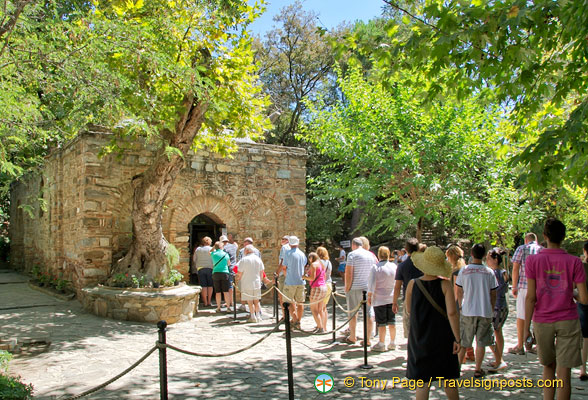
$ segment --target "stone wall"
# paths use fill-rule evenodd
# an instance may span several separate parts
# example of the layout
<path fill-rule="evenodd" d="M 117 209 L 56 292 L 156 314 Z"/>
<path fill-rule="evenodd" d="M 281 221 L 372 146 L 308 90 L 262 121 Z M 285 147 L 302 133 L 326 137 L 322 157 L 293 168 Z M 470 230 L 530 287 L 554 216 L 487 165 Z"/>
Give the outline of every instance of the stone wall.
<path fill-rule="evenodd" d="M 31 175 L 14 185 L 11 194 L 11 262 L 14 269 L 29 271 L 37 264 L 73 281 L 76 289 L 104 281 L 108 275 L 112 264 L 126 252 L 131 240 L 131 221 L 130 216 L 132 195 L 131 178 L 146 169 L 152 161 L 154 149 L 132 142 L 122 156 L 110 155 L 99 159 L 98 153 L 111 137 L 107 132 L 95 130 L 80 135 L 70 144 L 48 156 L 41 174 Z M 306 152 L 302 149 L 251 143 L 240 143 L 238 150 L 230 159 L 203 150 L 190 154 L 168 197 L 163 217 L 164 236 L 179 249 L 181 258 L 178 270 L 187 276 L 189 264 L 189 223 L 195 216 L 204 213 L 218 223 L 225 224 L 228 232 L 233 233 L 239 242 L 246 236 L 251 236 L 262 253 L 267 272 L 275 271 L 277 264 L 280 237 L 285 234 L 296 234 L 304 244 L 306 220 L 305 187 L 305 174 Z M 23 209 L 22 205 L 31 206 L 32 217 Z M 36 199 L 40 197 L 46 205 L 45 210 Z"/>

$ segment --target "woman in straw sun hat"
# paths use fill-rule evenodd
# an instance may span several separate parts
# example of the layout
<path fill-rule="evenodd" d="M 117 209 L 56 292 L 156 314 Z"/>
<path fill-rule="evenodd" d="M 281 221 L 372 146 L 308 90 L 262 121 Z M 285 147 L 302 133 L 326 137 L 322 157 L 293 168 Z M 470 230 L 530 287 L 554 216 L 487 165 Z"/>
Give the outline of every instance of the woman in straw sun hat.
<path fill-rule="evenodd" d="M 405 305 L 410 315 L 410 328 L 408 342 L 408 364 L 406 378 L 416 380 L 420 379 L 426 382 L 435 381 L 440 377 L 447 379 L 458 379 L 460 375 L 460 368 L 457 355 L 460 349 L 460 332 L 458 315 L 452 285 L 449 279 L 452 269 L 451 265 L 446 261 L 444 251 L 437 247 L 429 247 L 423 252 L 415 252 L 412 256 L 413 264 L 425 274 L 419 278 L 411 280 L 407 286 L 406 301 Z M 422 388 L 417 388 L 416 399 L 429 399 L 429 384 Z M 449 399 L 458 399 L 458 389 L 454 387 L 445 387 L 445 393 Z"/>

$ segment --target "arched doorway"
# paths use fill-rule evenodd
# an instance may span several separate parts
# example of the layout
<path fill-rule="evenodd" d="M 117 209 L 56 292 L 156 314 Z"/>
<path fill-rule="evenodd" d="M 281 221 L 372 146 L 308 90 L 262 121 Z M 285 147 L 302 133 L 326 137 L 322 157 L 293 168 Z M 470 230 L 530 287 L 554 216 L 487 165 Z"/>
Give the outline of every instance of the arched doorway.
<path fill-rule="evenodd" d="M 215 215 L 207 213 L 202 213 L 193 218 L 188 227 L 188 231 L 190 234 L 190 268 L 192 265 L 192 256 L 194 249 L 200 245 L 202 239 L 206 236 L 210 237 L 213 243 L 218 240 L 221 235 L 226 234 L 226 225 L 221 222 Z"/>

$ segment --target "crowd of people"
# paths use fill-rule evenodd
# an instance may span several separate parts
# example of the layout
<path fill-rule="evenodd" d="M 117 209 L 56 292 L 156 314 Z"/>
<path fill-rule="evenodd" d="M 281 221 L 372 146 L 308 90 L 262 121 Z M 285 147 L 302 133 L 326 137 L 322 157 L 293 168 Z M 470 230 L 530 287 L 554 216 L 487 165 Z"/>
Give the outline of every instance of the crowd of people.
<path fill-rule="evenodd" d="M 337 248 L 337 271 L 343 280 L 347 307 L 350 319 L 343 341 L 351 345 L 358 342 L 356 328 L 364 292 L 367 292 L 367 313 L 368 337 L 363 338 L 373 351 L 379 352 L 396 349 L 396 315 L 402 310 L 403 333 L 408 340 L 407 378 L 424 381 L 459 378 L 462 364 L 468 360 L 475 361 L 474 378 L 483 378 L 488 371 L 495 372 L 509 368 L 504 359 L 504 336 L 502 330 L 509 315 L 507 296 L 510 281 L 516 302 L 517 345 L 507 351 L 511 354 L 523 355 L 527 352 L 536 353 L 543 368 L 543 379 L 561 379 L 564 386 L 558 388 L 558 399 L 569 399 L 571 391 L 571 368 L 580 367 L 580 380 L 587 380 L 586 367 L 588 352 L 588 293 L 586 288 L 587 264 L 560 248 L 565 236 L 565 225 L 557 219 L 547 219 L 543 230 L 544 243 L 540 245 L 534 232 L 524 236 L 525 243 L 516 249 L 512 257 L 512 274 L 507 269 L 507 252 L 500 248 L 487 249 L 483 243 L 474 244 L 466 253 L 462 247 L 452 244 L 445 248 L 424 245 L 415 239 L 407 240 L 403 249 L 391 251 L 385 246 L 380 246 L 374 254 L 366 237 L 356 237 L 351 242 L 351 251 L 347 254 L 343 248 Z M 211 247 L 211 238 L 205 238 L 193 254 L 193 273 L 198 275 L 204 305 L 211 305 L 212 287 L 216 293 L 217 312 L 224 294 L 227 310 L 231 310 L 232 276 L 233 272 L 241 294 L 241 301 L 248 304 L 251 323 L 262 319 L 260 303 L 262 285 L 271 284 L 265 273 L 261 255 L 250 238 L 246 238 L 240 251 L 230 234 L 222 237 Z M 304 306 L 309 304 L 317 333 L 326 332 L 328 315 L 326 307 L 331 297 L 333 267 L 327 249 L 321 246 L 307 256 L 300 248 L 300 240 L 295 236 L 283 236 L 276 273 L 280 303 L 289 302 L 292 329 L 299 329 L 304 313 Z M 458 399 L 458 388 L 446 387 L 446 394 L 449 399 Z M 429 387 L 417 388 L 417 399 L 427 399 Z M 494 358 L 483 369 L 486 347 L 490 348 Z M 555 398 L 556 387 L 544 388 L 544 398 Z M 588 262 L 588 241 L 583 248 L 583 257 Z M 307 304 L 306 293 L 307 283 L 310 290 Z"/>

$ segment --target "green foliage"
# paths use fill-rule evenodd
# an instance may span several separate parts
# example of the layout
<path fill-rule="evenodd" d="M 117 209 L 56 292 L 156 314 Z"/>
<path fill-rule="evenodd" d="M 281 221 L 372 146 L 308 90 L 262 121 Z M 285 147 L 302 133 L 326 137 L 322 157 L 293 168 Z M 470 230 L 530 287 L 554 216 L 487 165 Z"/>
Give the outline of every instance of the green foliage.
<path fill-rule="evenodd" d="M 128 273 L 124 274 L 122 273 L 118 273 L 113 276 L 113 282 L 116 287 L 124 287 L 128 286 L 128 285 L 130 278 Z"/>
<path fill-rule="evenodd" d="M 453 223 L 464 222 L 464 207 L 484 193 L 489 177 L 488 173 L 494 158 L 493 144 L 499 140 L 494 128 L 497 118 L 491 109 L 480 107 L 476 97 L 460 104 L 451 101 L 435 102 L 427 110 L 419 106 L 419 90 L 404 84 L 406 77 L 402 75 L 395 76 L 396 81 L 368 81 L 358 68 L 354 67 L 338 81 L 345 100 L 330 108 L 325 108 L 323 103 L 308 104 L 312 117 L 303 137 L 333 161 L 323 166 L 323 172 L 319 177 L 309 179 L 309 186 L 317 200 L 343 200 L 341 211 L 346 213 L 360 206 L 376 222 L 367 228 L 366 236 L 373 232 L 405 232 L 413 229 L 422 218 L 431 221 L 448 220 L 447 215 L 454 216 Z"/>
<path fill-rule="evenodd" d="M 169 285 L 173 285 L 177 282 L 179 282 L 183 279 L 183 275 L 178 271 L 174 269 L 173 268 L 170 272 L 170 273 L 167 280 Z"/>
<path fill-rule="evenodd" d="M 0 350 L 0 373 L 7 373 L 8 371 L 8 365 L 12 358 L 12 354 L 9 352 L 4 350 Z"/>
<path fill-rule="evenodd" d="M 9 363 L 12 358 L 12 354 L 4 350 L 0 350 L 0 398 L 4 400 L 24 400 L 32 398 L 33 388 L 32 384 L 25 384 L 21 382 L 20 377 L 15 377 L 7 376 Z"/>
<path fill-rule="evenodd" d="M 59 278 L 56 282 L 55 287 L 58 291 L 64 291 L 70 288 L 71 286 L 71 282 L 67 280 Z"/>
<path fill-rule="evenodd" d="M 177 175 L 189 150 L 205 147 L 226 157 L 236 150 L 236 138 L 258 138 L 270 126 L 264 111 L 268 102 L 258 83 L 250 38 L 246 28 L 261 12 L 261 5 L 243 0 L 178 1 L 168 0 L 135 1 L 105 0 L 63 2 L 59 0 L 36 2 L 9 0 L 2 12 L 12 14 L 17 22 L 4 35 L 0 29 L 0 100 L 3 104 L 0 115 L 0 192 L 26 171 L 39 165 L 47 153 L 92 125 L 104 127 L 113 132 L 110 141 L 100 154 L 124 153 L 132 142 L 144 144 L 163 157 L 153 157 L 159 168 L 148 168 L 138 191 L 163 185 L 155 210 L 160 211 L 172 182 Z M 147 241 L 146 236 L 134 235 L 134 242 Z M 155 258 L 163 260 L 163 245 Z M 21 205 L 24 212 L 32 211 L 31 205 Z M 135 269 L 144 268 L 142 263 L 134 262 Z M 24 4 L 19 15 L 14 8 Z M 155 217 L 153 225 L 162 223 Z"/>
<path fill-rule="evenodd" d="M 338 213 L 339 205 L 339 201 L 322 202 L 312 197 L 307 199 L 307 203 L 306 207 L 307 213 L 307 229 L 306 233 L 308 242 L 320 242 L 333 241 L 341 238 L 343 225 Z"/>
<path fill-rule="evenodd" d="M 4 400 L 25 400 L 33 398 L 32 394 L 34 389 L 32 384 L 26 384 L 22 382 L 20 377 L 16 377 L 8 376 L 0 374 L 0 398 Z"/>
<path fill-rule="evenodd" d="M 148 286 L 149 280 L 145 275 L 136 276 L 134 274 L 130 276 L 130 280 L 132 284 L 132 287 L 136 288 L 140 288 Z"/>
<path fill-rule="evenodd" d="M 180 254 L 178 250 L 174 245 L 170 243 L 167 248 L 166 253 L 167 265 L 169 269 L 171 269 L 178 265 L 180 260 Z"/>
<path fill-rule="evenodd" d="M 265 35 L 263 42 L 259 37 L 255 42 L 256 58 L 259 69 L 260 79 L 266 92 L 272 101 L 268 111 L 274 127 L 266 134 L 266 142 L 290 146 L 299 145 L 295 136 L 299 131 L 299 121 L 306 115 L 304 99 L 314 99 L 316 95 L 329 86 L 329 77 L 334 61 L 333 53 L 329 45 L 329 41 L 341 35 L 339 31 L 327 32 L 317 25 L 317 15 L 313 12 L 305 11 L 301 2 L 297 1 L 281 9 L 280 13 L 273 18 L 277 25 Z"/>
<path fill-rule="evenodd" d="M 475 1 L 471 2 L 434 0 L 397 2 L 393 0 L 384 0 L 397 13 L 390 20 L 388 32 L 390 45 L 375 48 L 365 47 L 359 50 L 367 54 L 371 53 L 389 72 L 410 70 L 422 76 L 429 99 L 443 98 L 449 91 L 462 101 L 484 89 L 491 89 L 495 95 L 486 101 L 502 105 L 512 121 L 511 144 L 525 148 L 522 152 L 516 152 L 513 161 L 522 165 L 521 176 L 523 182 L 532 188 L 539 189 L 564 182 L 588 188 L 588 144 L 586 140 L 588 129 L 588 65 L 586 59 L 588 28 L 588 3 L 579 1 L 553 1 L 549 0 L 502 2 Z M 354 52 L 362 42 L 350 36 L 348 48 Z M 399 34 L 406 31 L 395 27 L 410 29 L 410 35 L 406 36 Z"/>
<path fill-rule="evenodd" d="M 472 229 L 472 239 L 476 242 L 489 241 L 491 245 L 499 246 L 512 249 L 515 245 L 515 236 L 520 233 L 528 231 L 544 216 L 543 212 L 535 207 L 532 202 L 524 199 L 520 190 L 515 189 L 512 185 L 505 185 L 497 180 L 488 190 L 488 198 L 471 203 L 468 210 L 468 222 Z"/>
<path fill-rule="evenodd" d="M 566 225 L 566 243 L 581 242 L 588 240 L 588 190 L 581 188 L 573 188 L 567 184 L 557 188 L 552 188 L 537 196 L 533 199 L 536 207 L 543 210 L 546 216 L 558 218 Z"/>

